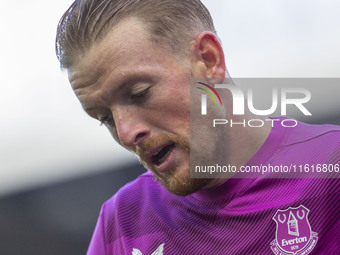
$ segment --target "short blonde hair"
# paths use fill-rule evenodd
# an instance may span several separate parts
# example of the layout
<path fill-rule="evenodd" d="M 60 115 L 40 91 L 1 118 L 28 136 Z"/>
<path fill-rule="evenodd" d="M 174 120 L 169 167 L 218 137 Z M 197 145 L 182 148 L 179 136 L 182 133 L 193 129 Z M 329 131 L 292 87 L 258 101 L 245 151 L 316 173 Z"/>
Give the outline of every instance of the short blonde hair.
<path fill-rule="evenodd" d="M 58 25 L 56 40 L 56 53 L 60 63 L 61 68 L 69 69 L 74 65 L 75 58 L 79 56 L 87 49 L 102 38 L 121 20 L 128 17 L 136 17 L 145 22 L 153 39 L 159 42 L 168 44 L 175 53 L 181 51 L 185 44 L 189 44 L 197 35 L 197 33 L 207 30 L 216 33 L 210 13 L 200 0 L 76 0 L 63 15 Z"/>

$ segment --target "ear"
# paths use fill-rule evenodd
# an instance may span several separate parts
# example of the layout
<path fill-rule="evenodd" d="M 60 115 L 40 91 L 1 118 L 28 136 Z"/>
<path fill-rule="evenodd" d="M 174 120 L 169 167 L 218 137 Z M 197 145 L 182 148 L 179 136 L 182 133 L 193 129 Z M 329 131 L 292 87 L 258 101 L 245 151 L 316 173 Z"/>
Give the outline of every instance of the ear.
<path fill-rule="evenodd" d="M 214 33 L 208 31 L 204 31 L 199 34 L 192 45 L 192 62 L 195 72 L 196 76 L 202 76 L 200 78 L 206 78 L 215 84 L 222 79 L 226 78 L 226 69 L 224 55 L 223 50 L 219 41 L 217 37 Z"/>

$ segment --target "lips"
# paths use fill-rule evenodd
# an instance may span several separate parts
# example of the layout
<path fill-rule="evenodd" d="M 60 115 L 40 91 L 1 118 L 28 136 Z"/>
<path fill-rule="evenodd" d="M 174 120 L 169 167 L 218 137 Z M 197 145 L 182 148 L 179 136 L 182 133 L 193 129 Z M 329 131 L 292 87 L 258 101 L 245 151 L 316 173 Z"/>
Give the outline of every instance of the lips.
<path fill-rule="evenodd" d="M 158 148 L 156 150 L 152 155 L 151 157 L 151 161 L 154 165 L 159 166 L 166 160 L 173 150 L 173 149 L 175 146 L 174 142 L 169 144 L 165 145 Z"/>

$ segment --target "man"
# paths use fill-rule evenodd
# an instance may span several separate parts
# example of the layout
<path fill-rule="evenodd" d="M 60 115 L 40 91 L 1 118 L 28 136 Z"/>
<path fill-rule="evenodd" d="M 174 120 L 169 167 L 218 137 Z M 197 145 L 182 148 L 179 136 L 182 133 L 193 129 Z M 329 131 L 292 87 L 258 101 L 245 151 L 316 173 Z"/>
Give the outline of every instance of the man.
<path fill-rule="evenodd" d="M 337 205 L 339 190 L 338 179 L 297 179 L 231 178 L 241 174 L 232 172 L 211 178 L 205 174 L 200 178 L 190 178 L 190 164 L 203 165 L 213 160 L 219 164 L 232 166 L 236 169 L 245 169 L 250 166 L 322 164 L 336 168 L 339 162 L 340 144 L 340 128 L 335 126 L 312 126 L 300 123 L 295 127 L 290 129 L 247 111 L 242 116 L 233 114 L 232 94 L 228 90 L 218 91 L 222 107 L 209 107 L 210 116 L 202 116 L 199 108 L 193 109 L 192 104 L 199 102 L 201 90 L 191 88 L 199 84 L 213 90 L 213 84 L 231 83 L 225 64 L 224 54 L 208 11 L 199 0 L 114 0 L 110 1 L 87 0 L 74 2 L 61 19 L 58 27 L 56 48 L 61 67 L 67 70 L 72 88 L 87 113 L 107 127 L 115 140 L 125 148 L 136 153 L 145 167 L 153 173 L 144 174 L 123 188 L 112 198 L 104 204 L 87 254 L 274 254 L 310 254 L 336 254 L 340 249 L 336 235 L 340 229 L 338 220 L 340 211 Z M 262 124 L 257 129 L 247 124 L 216 129 L 211 133 L 212 116 L 232 120 L 236 123 L 245 123 L 255 119 Z M 279 225 L 284 223 L 287 234 L 277 229 Z M 307 227 L 309 211 L 311 227 Z M 284 123 L 285 119 L 280 117 L 277 122 Z"/>

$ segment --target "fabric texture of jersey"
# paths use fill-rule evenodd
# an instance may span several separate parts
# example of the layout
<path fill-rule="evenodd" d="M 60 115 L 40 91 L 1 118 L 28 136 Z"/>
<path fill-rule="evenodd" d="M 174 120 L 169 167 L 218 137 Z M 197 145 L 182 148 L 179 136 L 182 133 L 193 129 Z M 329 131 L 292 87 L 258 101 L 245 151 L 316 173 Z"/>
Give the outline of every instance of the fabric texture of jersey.
<path fill-rule="evenodd" d="M 302 205 L 309 209 L 309 221 L 312 230 L 318 233 L 318 241 L 311 254 L 340 254 L 339 234 L 340 230 L 340 183 L 338 178 L 316 178 L 321 176 L 317 175 L 307 178 L 277 178 L 270 175 L 259 178 L 232 178 L 220 186 L 200 191 L 185 197 L 175 196 L 159 185 L 152 177 L 151 173 L 145 173 L 132 182 L 126 185 L 115 195 L 103 204 L 94 234 L 88 251 L 88 255 L 131 254 L 135 255 L 166 254 L 174 255 L 199 254 L 273 254 L 270 244 L 275 238 L 276 224 L 273 217 L 277 211 Z M 300 123 L 296 128 L 285 128 L 276 124 L 264 144 L 247 164 L 248 166 L 273 165 L 313 165 L 322 164 L 335 165 L 340 163 L 340 127 L 329 125 L 311 125 Z"/>

